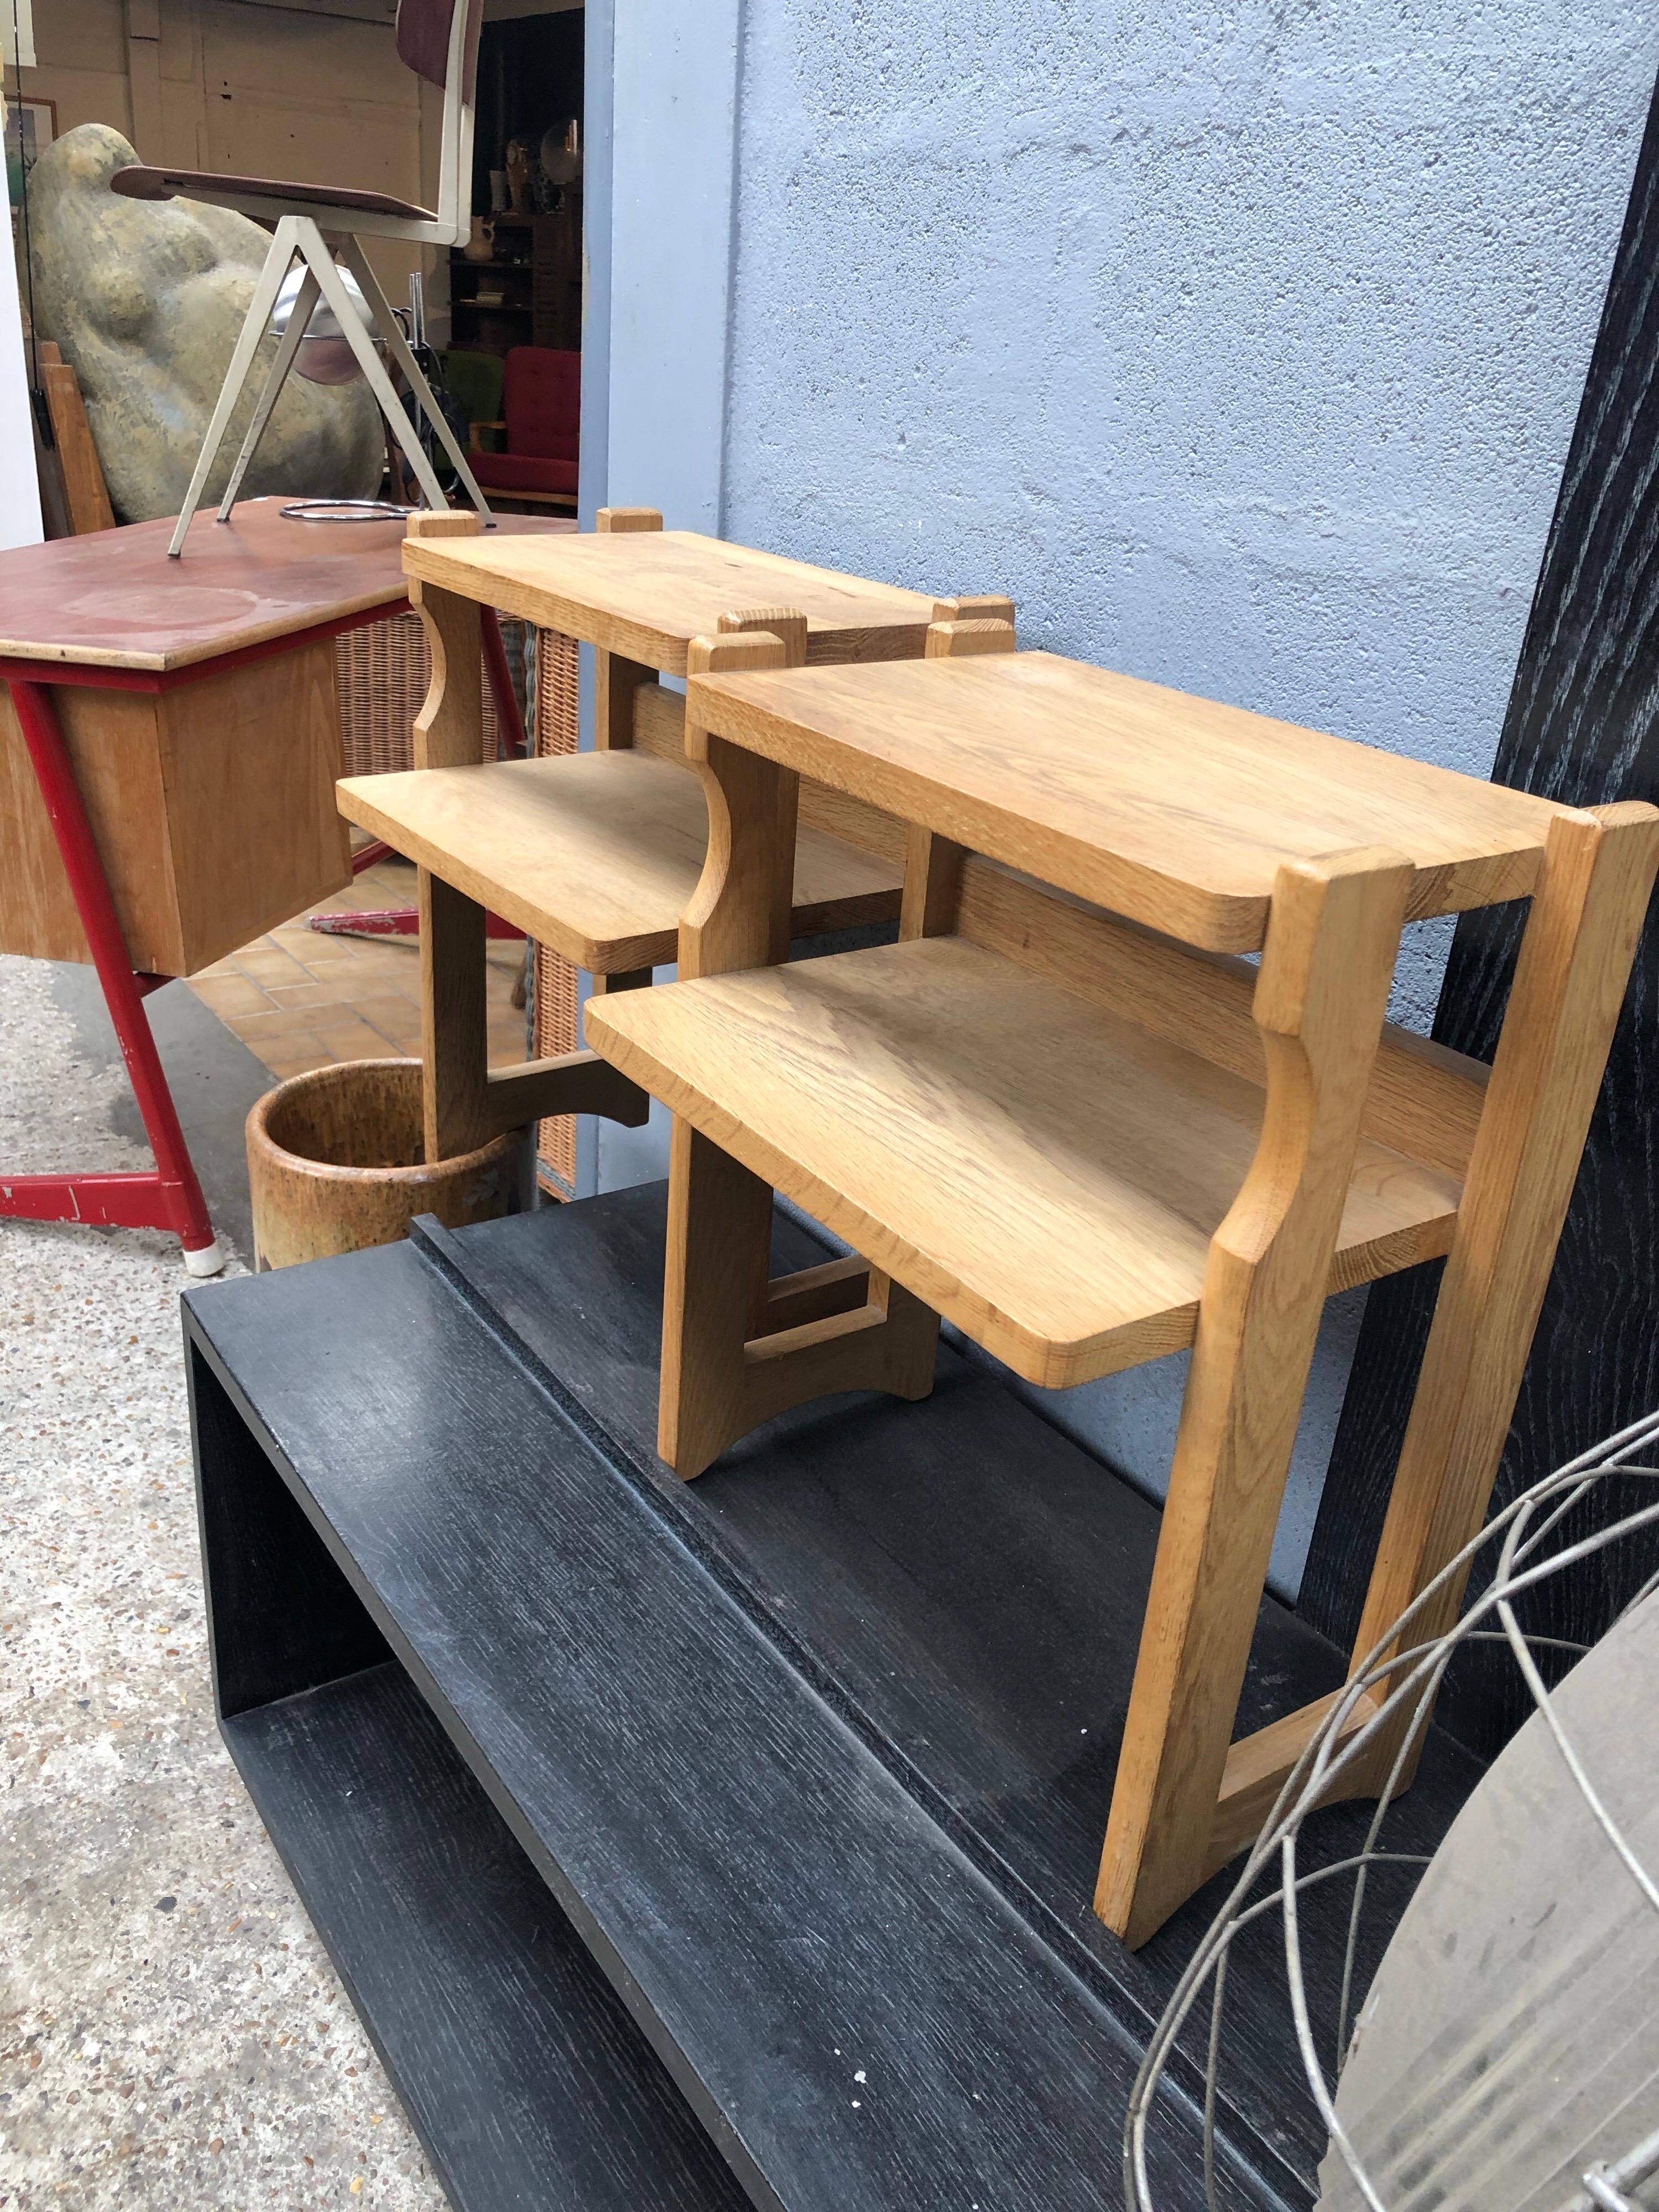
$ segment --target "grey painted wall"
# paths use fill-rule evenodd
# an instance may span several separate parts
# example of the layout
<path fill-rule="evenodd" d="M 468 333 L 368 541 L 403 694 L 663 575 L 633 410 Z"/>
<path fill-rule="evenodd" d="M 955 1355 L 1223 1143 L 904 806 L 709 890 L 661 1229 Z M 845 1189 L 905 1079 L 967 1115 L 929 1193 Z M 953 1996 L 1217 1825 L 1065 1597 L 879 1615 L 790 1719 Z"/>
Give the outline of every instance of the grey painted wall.
<path fill-rule="evenodd" d="M 734 136 L 741 0 L 678 0 L 669 6 L 622 0 L 614 8 L 614 55 L 609 502 L 659 507 L 668 526 L 718 532 L 720 512 L 721 432 L 727 386 L 726 345 L 733 230 Z"/>
<path fill-rule="evenodd" d="M 1021 0 L 765 0 L 746 10 L 736 103 L 736 226 L 725 368 L 720 528 L 733 538 L 925 589 L 1012 591 L 1025 645 L 1040 645 L 1486 775 L 1489 770 L 1659 58 L 1651 11 L 1608 0 L 1522 9 L 1462 0 L 1251 0 L 1236 8 Z M 1151 1490 L 1162 1490 L 1183 1363 L 1168 1362 L 1067 1396 L 1054 1407 Z M 1274 1565 L 1279 1588 L 1295 1590 L 1364 1293 L 1330 1309 Z M 1395 1011 L 1426 1025 L 1448 933 L 1415 933 Z M 617 0 L 618 19 L 685 20 L 688 0 Z M 686 182 L 659 165 L 640 187 L 669 206 Z"/>

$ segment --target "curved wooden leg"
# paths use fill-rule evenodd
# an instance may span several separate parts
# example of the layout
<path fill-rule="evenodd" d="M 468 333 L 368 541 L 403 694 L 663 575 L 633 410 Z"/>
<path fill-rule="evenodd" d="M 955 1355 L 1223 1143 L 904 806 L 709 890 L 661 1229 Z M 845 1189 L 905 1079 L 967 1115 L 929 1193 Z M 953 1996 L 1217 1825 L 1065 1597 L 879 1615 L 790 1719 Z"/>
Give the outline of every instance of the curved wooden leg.
<path fill-rule="evenodd" d="M 773 1194 L 768 1185 L 681 1119 L 672 1136 L 659 1440 L 660 1455 L 686 1480 L 699 1474 L 732 1443 L 781 1411 L 834 1392 L 869 1388 L 919 1399 L 932 1389 L 938 1317 L 896 1283 L 858 1262 L 838 1263 L 769 1282 Z M 711 825 L 705 871 L 679 929 L 679 972 L 685 979 L 773 963 L 788 957 L 798 780 L 773 763 L 687 724 L 687 753 L 704 782 Z M 770 609 L 723 617 L 718 639 L 693 641 L 689 671 L 802 665 L 807 640 L 805 619 L 789 609 Z"/>
<path fill-rule="evenodd" d="M 732 1443 L 782 1411 L 836 1392 L 866 1389 L 920 1400 L 933 1388 L 938 1316 L 891 1279 L 857 1261 L 836 1262 L 769 1282 L 773 1192 L 765 1182 L 679 1118 L 672 1136 L 659 1437 L 660 1456 L 684 1480 L 699 1475 Z"/>
<path fill-rule="evenodd" d="M 1207 1876 L 1232 1732 L 1399 942 L 1411 866 L 1389 853 L 1364 852 L 1280 869 L 1254 1006 L 1269 1064 L 1267 1101 L 1260 1145 L 1241 1193 L 1212 1242 L 1190 1370 L 1095 1900 L 1097 1913 L 1133 1947 L 1144 1942 Z"/>

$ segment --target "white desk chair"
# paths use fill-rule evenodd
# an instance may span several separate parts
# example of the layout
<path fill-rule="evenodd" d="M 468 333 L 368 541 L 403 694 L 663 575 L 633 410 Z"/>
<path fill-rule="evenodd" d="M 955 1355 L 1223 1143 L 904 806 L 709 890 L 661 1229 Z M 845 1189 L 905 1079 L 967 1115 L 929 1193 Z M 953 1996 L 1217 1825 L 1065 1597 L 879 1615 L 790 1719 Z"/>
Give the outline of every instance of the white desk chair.
<path fill-rule="evenodd" d="M 475 75 L 483 0 L 398 0 L 395 39 L 400 60 L 444 92 L 437 210 L 428 210 L 383 193 L 141 165 L 116 172 L 111 187 L 125 197 L 161 200 L 179 195 L 229 207 L 276 228 L 211 419 L 168 552 L 177 557 L 295 256 L 302 258 L 306 276 L 217 512 L 226 522 L 320 295 L 331 309 L 430 507 L 447 505 L 408 414 L 343 283 L 337 260 L 354 275 L 392 358 L 440 438 L 471 501 L 488 523 L 491 518 L 483 496 L 418 367 L 360 244 L 365 235 L 441 246 L 463 244 L 470 235 Z"/>

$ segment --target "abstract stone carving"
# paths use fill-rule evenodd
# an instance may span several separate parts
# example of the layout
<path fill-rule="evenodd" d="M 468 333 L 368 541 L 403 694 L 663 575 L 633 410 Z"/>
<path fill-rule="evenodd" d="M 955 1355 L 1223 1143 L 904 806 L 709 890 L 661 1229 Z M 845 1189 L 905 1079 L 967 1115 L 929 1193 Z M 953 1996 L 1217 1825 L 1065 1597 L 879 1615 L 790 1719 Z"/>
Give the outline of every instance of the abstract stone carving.
<path fill-rule="evenodd" d="M 122 522 L 150 520 L 179 512 L 199 447 L 270 242 L 267 233 L 240 213 L 181 198 L 159 204 L 124 198 L 107 189 L 111 174 L 138 159 L 131 144 L 111 127 L 88 123 L 70 131 L 48 148 L 31 172 L 29 193 L 34 311 L 40 336 L 55 340 L 77 372 L 114 512 Z M 366 384 L 322 385 L 289 377 L 241 495 L 369 496 L 380 483 L 385 452 L 379 411 Z M 278 341 L 271 334 L 250 378 L 207 489 L 210 501 L 220 495 Z"/>

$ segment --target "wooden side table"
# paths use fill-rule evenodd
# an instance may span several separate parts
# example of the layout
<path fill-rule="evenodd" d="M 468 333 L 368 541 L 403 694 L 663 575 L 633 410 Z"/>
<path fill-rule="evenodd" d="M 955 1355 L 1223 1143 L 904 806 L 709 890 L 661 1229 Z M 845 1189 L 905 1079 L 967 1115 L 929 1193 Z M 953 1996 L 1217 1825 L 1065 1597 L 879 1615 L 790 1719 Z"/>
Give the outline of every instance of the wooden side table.
<path fill-rule="evenodd" d="M 1354 1663 L 1480 1527 L 1659 858 L 1659 811 L 1640 804 L 1581 811 L 1040 653 L 791 672 L 781 639 L 750 635 L 692 644 L 686 739 L 725 822 L 681 936 L 681 982 L 591 1010 L 596 1049 L 675 1113 L 659 1449 L 688 1477 L 769 1414 L 832 1390 L 874 1385 L 918 1395 L 921 1317 L 938 1311 L 1036 1383 L 1075 1384 L 1191 1345 L 1193 1356 L 1095 1903 L 1101 1917 L 1134 1946 L 1255 1836 L 1329 1698 L 1230 1741 L 1320 1316 L 1327 1294 L 1443 1253 L 1449 1256 Z M 771 965 L 790 783 L 807 775 L 910 823 L 900 943 L 792 966 Z M 1383 1020 L 1403 921 L 1523 896 L 1533 902 L 1501 1043 L 1490 1072 Z M 766 1239 L 772 1187 L 805 1206 L 865 1257 L 769 1285 Z M 1369 1696 L 1353 1711 L 1354 1760 L 1331 1796 L 1369 1796 L 1415 1753 L 1380 1729 Z M 1425 1597 L 1418 1623 L 1432 1636 L 1462 1602 L 1455 1577 Z M 995 640 L 945 624 L 936 649 Z"/>
<path fill-rule="evenodd" d="M 0 1216 L 166 1229 L 179 1235 L 189 1271 L 210 1275 L 223 1264 L 141 1001 L 169 977 L 190 975 L 346 884 L 352 872 L 349 845 L 331 796 L 341 751 L 332 639 L 404 611 L 400 523 L 309 524 L 282 517 L 280 499 L 245 502 L 228 526 L 202 517 L 192 526 L 191 562 L 167 562 L 167 520 L 0 553 L 0 951 L 95 965 L 157 1166 L 138 1173 L 0 1176 Z M 567 528 L 516 517 L 500 524 L 505 534 Z"/>
<path fill-rule="evenodd" d="M 988 608 L 1012 617 L 1006 599 L 943 602 L 690 533 L 665 531 L 654 509 L 603 510 L 596 533 L 530 541 L 484 538 L 468 515 L 417 516 L 411 522 L 404 562 L 434 647 L 434 687 L 416 726 L 416 769 L 407 774 L 347 779 L 338 786 L 341 811 L 420 865 L 428 1158 L 449 1158 L 544 1115 L 591 1112 L 637 1127 L 649 1112 L 645 1094 L 587 1050 L 494 1071 L 486 1069 L 482 948 L 485 912 L 496 913 L 592 975 L 601 996 L 649 984 L 653 967 L 675 958 L 678 923 L 697 885 L 710 836 L 705 793 L 684 760 L 684 702 L 656 678 L 685 673 L 690 641 L 702 631 L 766 621 L 781 628 L 787 654 L 811 666 L 920 655 L 934 614 Z M 598 661 L 596 750 L 586 754 L 482 763 L 477 638 L 481 603 L 594 645 Z M 777 916 L 786 937 L 893 920 L 901 900 L 902 825 L 836 792 L 807 793 L 788 826 L 794 868 Z"/>

